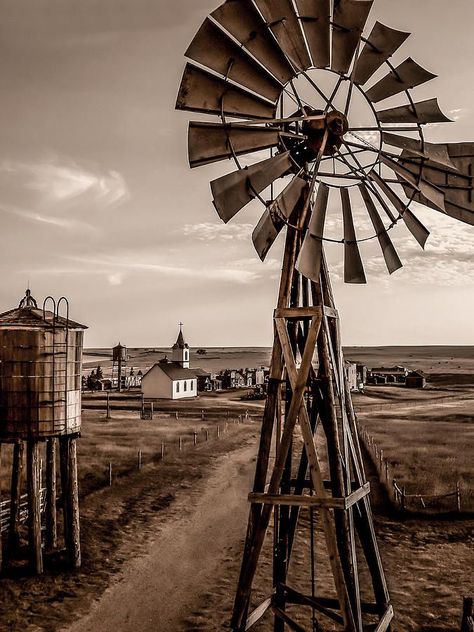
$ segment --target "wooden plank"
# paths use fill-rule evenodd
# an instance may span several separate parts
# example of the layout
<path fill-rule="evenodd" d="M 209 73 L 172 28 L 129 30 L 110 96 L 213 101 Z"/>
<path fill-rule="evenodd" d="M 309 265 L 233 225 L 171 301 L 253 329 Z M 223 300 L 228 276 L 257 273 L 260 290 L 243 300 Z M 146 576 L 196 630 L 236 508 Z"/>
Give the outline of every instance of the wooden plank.
<path fill-rule="evenodd" d="M 11 484 L 10 524 L 9 528 L 7 549 L 4 563 L 8 568 L 10 557 L 18 549 L 19 541 L 20 513 L 21 497 L 21 491 L 23 474 L 24 444 L 22 440 L 16 440 L 14 444 L 13 451 L 12 473 Z"/>
<path fill-rule="evenodd" d="M 260 605 L 255 608 L 252 613 L 248 616 L 245 627 L 245 632 L 258 622 L 265 614 L 272 604 L 272 596 L 263 601 Z"/>
<path fill-rule="evenodd" d="M 305 507 L 321 507 L 341 509 L 346 509 L 347 499 L 343 498 L 321 497 L 311 496 L 275 494 L 275 495 L 260 493 L 262 494 L 253 493 L 249 493 L 248 500 L 253 503 L 259 503 L 269 505 L 296 506 Z"/>
<path fill-rule="evenodd" d="M 286 624 L 289 628 L 295 632 L 306 632 L 305 629 L 298 624 L 282 610 L 280 608 L 273 606 L 272 609 L 275 615 Z"/>
<path fill-rule="evenodd" d="M 29 549 L 30 563 L 33 571 L 38 575 L 43 573 L 43 563 L 41 539 L 41 509 L 40 498 L 39 445 L 38 441 L 30 439 L 27 443 L 27 475 L 28 497 L 28 517 Z"/>
<path fill-rule="evenodd" d="M 324 315 L 328 318 L 339 319 L 339 314 L 337 310 L 334 307 L 324 306 Z"/>
<path fill-rule="evenodd" d="M 290 320 L 296 320 L 311 319 L 315 317 L 321 317 L 323 313 L 321 307 L 297 307 L 295 308 L 280 308 L 275 310 L 274 314 L 274 318 L 280 318 Z"/>
<path fill-rule="evenodd" d="M 318 598 L 304 595 L 294 590 L 287 586 L 284 587 L 287 603 L 299 605 L 306 605 L 317 611 L 338 624 L 343 624 L 343 618 L 331 610 L 327 606 L 322 604 L 322 600 Z M 331 600 L 331 608 L 340 610 L 339 600 Z"/>
<path fill-rule="evenodd" d="M 390 604 L 385 613 L 375 629 L 375 632 L 385 632 L 389 627 L 394 615 L 394 611 L 392 606 Z"/>
<path fill-rule="evenodd" d="M 69 494 L 68 471 L 69 467 L 68 462 L 69 457 L 68 444 L 68 436 L 63 436 L 59 438 L 60 466 L 61 492 L 61 499 L 63 518 L 63 533 L 65 546 L 68 546 L 70 526 L 69 507 L 67 500 Z"/>
<path fill-rule="evenodd" d="M 56 501 L 57 493 L 56 470 L 56 452 L 57 440 L 53 438 L 46 441 L 46 541 L 45 543 L 47 551 L 54 551 L 57 547 L 57 524 Z"/>
<path fill-rule="evenodd" d="M 74 568 L 80 568 L 81 564 L 80 525 L 79 502 L 77 460 L 77 438 L 68 438 L 68 495 L 67 499 L 68 509 L 68 514 L 70 518 L 70 527 L 68 535 L 68 554 L 70 565 Z"/>
<path fill-rule="evenodd" d="M 371 489 L 369 481 L 357 490 L 353 492 L 347 497 L 345 499 L 345 510 L 350 508 L 357 503 L 362 499 L 370 494 Z"/>

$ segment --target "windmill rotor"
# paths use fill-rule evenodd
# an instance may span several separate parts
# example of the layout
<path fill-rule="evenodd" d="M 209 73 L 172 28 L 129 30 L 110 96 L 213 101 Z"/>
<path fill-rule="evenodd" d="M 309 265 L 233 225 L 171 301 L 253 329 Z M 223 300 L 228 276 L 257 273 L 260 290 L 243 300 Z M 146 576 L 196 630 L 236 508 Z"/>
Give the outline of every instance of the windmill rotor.
<path fill-rule="evenodd" d="M 437 77 L 410 57 L 395 66 L 390 59 L 406 42 L 410 34 L 376 22 L 366 38 L 363 34 L 374 0 L 337 0 L 332 15 L 330 0 L 232 0 L 227 0 L 205 19 L 185 54 L 188 58 L 177 101 L 178 109 L 215 116 L 215 121 L 192 121 L 189 126 L 189 161 L 192 168 L 231 159 L 238 170 L 211 183 L 215 205 L 222 220 L 229 221 L 252 200 L 257 198 L 267 207 L 253 237 L 259 255 L 264 259 L 271 234 L 279 234 L 299 202 L 295 190 L 305 196 L 305 187 L 291 187 L 283 196 L 272 186 L 273 198 L 262 192 L 275 183 L 287 191 L 289 177 L 309 182 L 316 177 L 315 196 L 321 183 L 329 186 L 328 207 L 335 203 L 340 207 L 343 235 L 326 235 L 323 221 L 311 247 L 315 263 L 310 274 L 309 257 L 305 257 L 305 272 L 311 279 L 318 279 L 320 255 L 316 252 L 327 241 L 341 242 L 347 255 L 346 282 L 365 282 L 358 253 L 360 241 L 378 240 L 380 244 L 390 273 L 401 267 L 388 233 L 401 220 L 423 248 L 429 233 L 409 208 L 413 201 L 472 225 L 474 221 L 474 206 L 472 202 L 472 146 L 464 147 L 463 159 L 456 162 L 454 146 L 426 142 L 423 129 L 426 124 L 449 122 L 435 98 L 419 101 L 411 94 Z M 363 203 L 375 232 L 369 237 L 360 237 L 357 219 L 349 223 L 348 213 Z M 371 119 L 358 122 L 360 111 L 353 117 L 353 102 L 359 98 Z M 349 199 L 333 202 L 337 189 L 351 188 Z M 326 129 L 329 135 L 315 174 L 315 163 Z M 321 75 L 332 76 L 332 90 L 323 87 Z M 275 211 L 285 201 L 284 213 Z M 268 151 L 268 157 L 262 161 L 263 151 Z"/>

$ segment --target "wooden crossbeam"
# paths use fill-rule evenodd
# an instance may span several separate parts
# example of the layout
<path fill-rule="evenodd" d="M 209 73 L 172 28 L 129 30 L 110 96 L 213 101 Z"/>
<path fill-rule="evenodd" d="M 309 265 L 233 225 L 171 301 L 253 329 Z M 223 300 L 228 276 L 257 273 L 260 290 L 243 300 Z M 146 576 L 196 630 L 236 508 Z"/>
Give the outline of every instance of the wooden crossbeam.
<path fill-rule="evenodd" d="M 274 605 L 272 609 L 275 615 L 280 619 L 285 622 L 288 627 L 295 632 L 306 632 L 304 628 L 297 623 L 282 610 Z"/>
<path fill-rule="evenodd" d="M 273 596 L 271 596 L 266 599 L 258 606 L 254 609 L 252 613 L 247 617 L 245 628 L 245 632 L 249 630 L 264 616 L 267 611 L 272 605 L 273 600 Z"/>
<path fill-rule="evenodd" d="M 288 495 L 281 494 L 255 493 L 250 493 L 248 498 L 251 503 L 274 505 L 311 507 L 320 507 L 347 510 L 370 493 L 370 483 L 366 483 L 360 488 L 344 498 L 337 498 L 326 496 L 322 497 L 290 494 Z"/>

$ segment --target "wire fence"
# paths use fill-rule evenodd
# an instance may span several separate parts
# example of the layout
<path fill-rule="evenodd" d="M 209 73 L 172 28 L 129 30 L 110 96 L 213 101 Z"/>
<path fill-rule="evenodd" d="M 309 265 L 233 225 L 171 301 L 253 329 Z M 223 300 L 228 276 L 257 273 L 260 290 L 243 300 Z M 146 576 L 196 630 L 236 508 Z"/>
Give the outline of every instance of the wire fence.
<path fill-rule="evenodd" d="M 388 497 L 394 508 L 402 512 L 442 514 L 440 513 L 471 513 L 473 509 L 472 504 L 472 490 L 464 488 L 458 480 L 454 488 L 443 494 L 433 494 L 420 492 L 416 493 L 407 493 L 406 486 L 398 482 L 394 475 L 394 464 L 385 456 L 384 451 L 370 434 L 364 429 L 360 429 L 359 435 L 371 460 L 375 467 L 380 483 L 385 487 Z"/>

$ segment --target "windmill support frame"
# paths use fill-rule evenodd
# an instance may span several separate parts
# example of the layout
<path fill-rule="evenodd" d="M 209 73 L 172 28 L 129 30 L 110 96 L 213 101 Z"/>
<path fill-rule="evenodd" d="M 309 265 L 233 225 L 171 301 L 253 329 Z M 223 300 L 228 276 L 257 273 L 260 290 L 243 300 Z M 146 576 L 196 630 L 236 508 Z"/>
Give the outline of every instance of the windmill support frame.
<path fill-rule="evenodd" d="M 270 609 L 274 618 L 274 631 L 305 630 L 293 617 L 294 608 L 311 608 L 314 620 L 321 616 L 339 625 L 339 629 L 349 632 L 361 632 L 369 629 L 381 632 L 389 629 L 393 613 L 376 538 L 369 497 L 370 484 L 366 481 L 356 421 L 348 384 L 345 378 L 339 319 L 334 300 L 327 266 L 323 256 L 320 283 L 309 281 L 294 268 L 301 245 L 303 231 L 296 228 L 305 224 L 306 203 L 295 210 L 296 222 L 288 228 L 278 303 L 274 316 L 274 339 L 268 391 L 263 420 L 253 490 L 249 495 L 250 512 L 243 557 L 231 625 L 234 632 L 250 630 Z M 289 570 L 300 515 L 303 509 L 318 510 L 337 598 L 315 595 L 305 595 L 289 586 Z M 273 520 L 273 593 L 251 612 L 250 606 L 253 583 L 272 516 Z M 356 539 L 357 535 L 371 578 L 374 603 L 361 602 Z M 325 433 L 329 464 L 329 481 L 324 478 L 315 438 L 318 428 Z M 296 455 L 295 431 L 298 426 L 303 446 Z M 271 462 L 271 448 L 275 441 L 275 460 Z"/>

